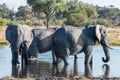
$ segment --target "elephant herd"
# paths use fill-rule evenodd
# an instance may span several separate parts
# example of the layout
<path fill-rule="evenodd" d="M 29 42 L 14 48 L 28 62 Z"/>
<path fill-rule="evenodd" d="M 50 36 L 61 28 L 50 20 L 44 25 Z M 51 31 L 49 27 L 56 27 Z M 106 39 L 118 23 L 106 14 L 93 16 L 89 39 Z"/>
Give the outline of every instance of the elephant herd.
<path fill-rule="evenodd" d="M 85 53 L 85 63 L 87 64 L 92 63 L 92 55 L 93 47 L 95 46 L 96 42 L 100 43 L 102 45 L 105 55 L 105 59 L 104 57 L 102 58 L 103 62 L 107 62 L 110 60 L 109 49 L 110 48 L 107 39 L 107 34 L 105 26 L 101 25 L 87 25 L 82 27 L 78 27 L 66 26 L 59 28 L 38 29 L 33 29 L 31 30 L 29 26 L 25 25 L 19 25 L 9 24 L 6 29 L 5 36 L 6 34 L 6 40 L 10 43 L 12 54 L 12 65 L 20 64 L 19 63 L 18 55 L 21 54 L 22 58 L 23 61 L 24 59 L 25 64 L 29 64 L 29 60 L 28 59 L 32 57 L 38 57 L 36 56 L 40 53 L 43 53 L 51 50 L 52 52 L 53 62 L 54 64 L 58 64 L 59 60 L 63 60 L 65 65 L 68 65 L 69 63 L 68 59 L 69 55 L 74 55 L 76 59 L 77 58 L 77 54 L 83 52 Z"/>

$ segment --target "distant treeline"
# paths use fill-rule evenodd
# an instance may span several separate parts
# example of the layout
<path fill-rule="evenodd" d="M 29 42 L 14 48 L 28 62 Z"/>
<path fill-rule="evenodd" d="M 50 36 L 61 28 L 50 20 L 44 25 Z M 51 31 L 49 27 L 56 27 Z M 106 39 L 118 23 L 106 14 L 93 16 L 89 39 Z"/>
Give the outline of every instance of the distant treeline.
<path fill-rule="evenodd" d="M 46 26 L 48 27 L 52 25 L 66 25 L 79 26 L 87 24 L 102 24 L 108 27 L 117 26 L 119 26 L 120 24 L 120 9 L 116 8 L 112 5 L 111 5 L 108 7 L 103 7 L 92 5 L 93 4 L 84 3 L 78 0 L 27 0 L 28 5 L 18 7 L 18 11 L 14 11 L 14 7 L 11 9 L 8 8 L 6 4 L 0 4 L 0 26 L 5 26 L 6 24 L 13 23 L 17 23 L 31 25 Z"/>

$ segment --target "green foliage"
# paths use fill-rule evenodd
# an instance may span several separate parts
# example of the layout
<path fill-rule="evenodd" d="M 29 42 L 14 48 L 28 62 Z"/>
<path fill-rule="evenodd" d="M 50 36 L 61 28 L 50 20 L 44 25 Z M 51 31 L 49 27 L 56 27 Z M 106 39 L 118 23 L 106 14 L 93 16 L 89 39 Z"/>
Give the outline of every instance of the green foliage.
<path fill-rule="evenodd" d="M 0 17 L 5 18 L 7 18 L 9 14 L 7 14 L 11 11 L 10 10 L 5 3 L 4 4 L 0 4 Z"/>
<path fill-rule="evenodd" d="M 6 19 L 4 19 L 0 17 L 0 26 L 4 26 L 8 24 L 9 24 L 10 21 Z"/>
<path fill-rule="evenodd" d="M 91 18 L 95 18 L 99 15 L 98 14 L 96 10 L 96 7 L 92 5 L 88 5 L 88 3 L 85 7 L 86 12 L 88 17 Z"/>
<path fill-rule="evenodd" d="M 32 26 L 33 24 L 33 22 L 29 20 L 26 22 L 27 25 Z"/>
<path fill-rule="evenodd" d="M 78 26 L 84 25 L 86 23 L 87 17 L 85 14 L 81 13 L 71 13 L 67 18 L 66 23 L 67 25 Z"/>
<path fill-rule="evenodd" d="M 40 13 L 44 13 L 45 14 L 46 22 L 46 26 L 48 27 L 49 26 L 49 22 L 53 15 L 58 11 L 62 11 L 64 8 L 64 3 L 63 5 L 64 0 L 27 0 L 27 3 L 31 5 L 33 9 L 34 12 Z"/>
<path fill-rule="evenodd" d="M 18 8 L 18 12 L 16 14 L 16 18 L 17 16 L 20 20 L 21 19 L 25 21 L 31 17 L 32 10 L 31 7 L 26 5 L 27 6 L 21 6 Z"/>
<path fill-rule="evenodd" d="M 97 24 L 96 20 L 94 19 L 88 19 L 86 23 L 87 24 Z"/>
<path fill-rule="evenodd" d="M 110 45 L 115 46 L 120 46 L 120 40 L 112 40 L 108 42 Z"/>
<path fill-rule="evenodd" d="M 101 24 L 107 26 L 105 27 L 109 27 L 113 26 L 112 21 L 104 19 L 100 19 L 102 20 L 98 20 L 97 23 L 97 24 Z"/>

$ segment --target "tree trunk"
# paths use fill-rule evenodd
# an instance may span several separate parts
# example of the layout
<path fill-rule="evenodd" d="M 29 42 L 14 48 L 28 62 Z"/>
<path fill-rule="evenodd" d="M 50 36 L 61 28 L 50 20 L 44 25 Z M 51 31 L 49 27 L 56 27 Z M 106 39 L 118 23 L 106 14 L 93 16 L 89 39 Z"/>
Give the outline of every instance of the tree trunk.
<path fill-rule="evenodd" d="M 49 28 L 49 19 L 47 18 L 46 24 L 46 28 Z"/>

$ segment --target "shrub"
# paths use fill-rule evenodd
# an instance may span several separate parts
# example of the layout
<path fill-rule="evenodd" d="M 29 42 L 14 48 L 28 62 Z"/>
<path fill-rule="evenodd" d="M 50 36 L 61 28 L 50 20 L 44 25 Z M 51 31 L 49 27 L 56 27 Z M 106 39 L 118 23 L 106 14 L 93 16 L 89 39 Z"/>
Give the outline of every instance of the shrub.
<path fill-rule="evenodd" d="M 10 21 L 6 19 L 4 19 L 0 17 L 0 26 L 4 26 L 8 24 L 9 24 Z"/>
<path fill-rule="evenodd" d="M 94 19 L 88 19 L 86 23 L 89 24 L 96 24 L 96 20 Z"/>
<path fill-rule="evenodd" d="M 32 26 L 33 24 L 33 22 L 29 20 L 29 21 L 26 22 L 27 25 Z"/>
<path fill-rule="evenodd" d="M 113 26 L 112 21 L 104 19 L 100 20 L 99 21 L 98 19 L 97 24 L 101 24 L 106 26 L 107 27 Z"/>
<path fill-rule="evenodd" d="M 69 14 L 65 23 L 68 25 L 76 26 L 80 26 L 85 24 L 87 19 L 87 15 L 83 13 L 71 13 L 70 16 Z"/>
<path fill-rule="evenodd" d="M 64 24 L 64 21 L 62 20 L 56 20 L 55 25 L 60 25 L 60 26 Z"/>

